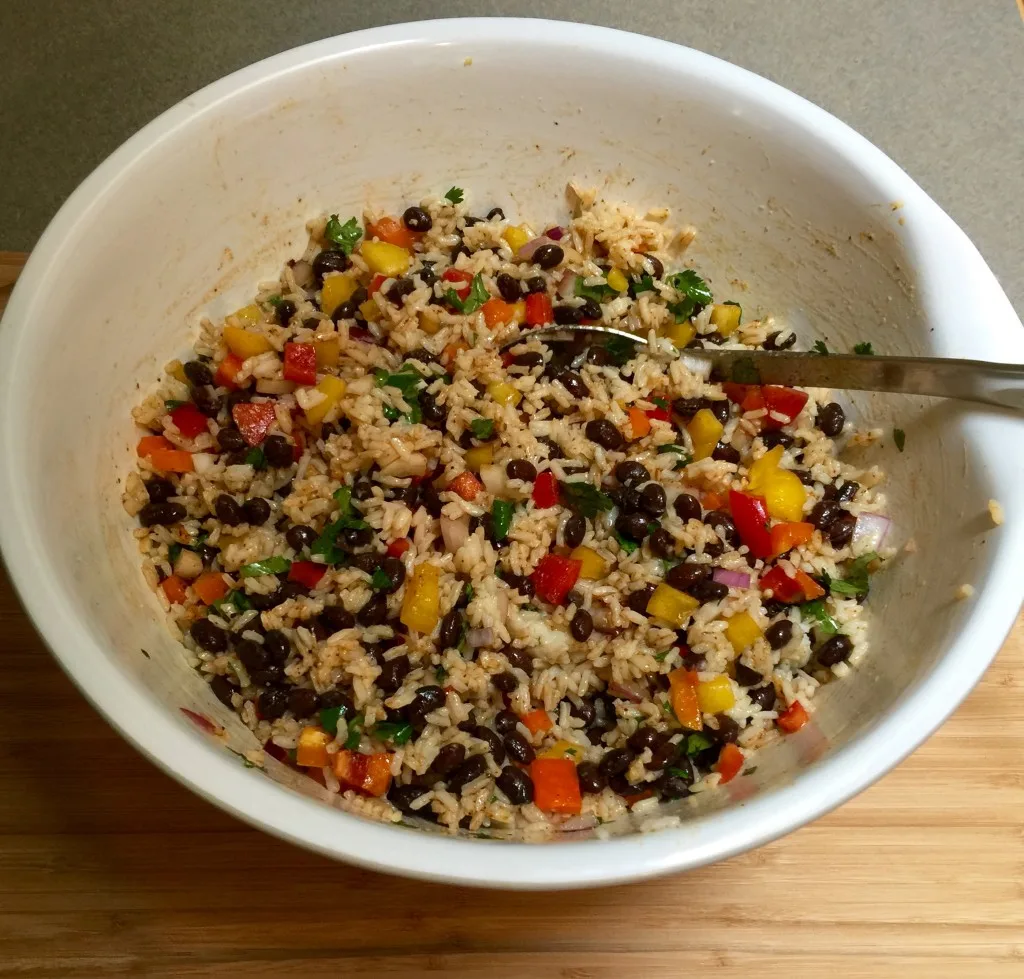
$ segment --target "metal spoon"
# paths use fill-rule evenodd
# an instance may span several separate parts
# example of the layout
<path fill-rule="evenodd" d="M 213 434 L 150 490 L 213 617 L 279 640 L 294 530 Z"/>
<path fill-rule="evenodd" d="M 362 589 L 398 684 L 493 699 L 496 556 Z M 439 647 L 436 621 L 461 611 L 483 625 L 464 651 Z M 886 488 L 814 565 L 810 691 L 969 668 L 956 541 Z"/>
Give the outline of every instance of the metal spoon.
<path fill-rule="evenodd" d="M 958 399 L 1024 411 L 1024 366 L 958 359 L 874 356 L 767 351 L 710 347 L 684 350 L 678 355 L 692 370 L 705 375 L 713 368 L 727 381 L 749 384 L 773 384 L 909 394 Z M 576 341 L 592 345 L 605 344 L 613 337 L 619 337 L 639 346 L 647 345 L 647 338 L 618 329 L 586 325 L 548 326 L 523 334 L 502 346 L 503 351 L 531 338 L 549 341 Z"/>

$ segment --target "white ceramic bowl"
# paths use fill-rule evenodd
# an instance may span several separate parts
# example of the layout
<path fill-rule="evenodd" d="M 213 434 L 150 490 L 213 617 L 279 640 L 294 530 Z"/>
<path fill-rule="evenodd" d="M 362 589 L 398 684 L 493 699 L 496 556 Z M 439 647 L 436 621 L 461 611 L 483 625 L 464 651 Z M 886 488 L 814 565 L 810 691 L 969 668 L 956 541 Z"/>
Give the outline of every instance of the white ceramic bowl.
<path fill-rule="evenodd" d="M 132 138 L 89 177 L 54 218 L 23 272 L 3 322 L 0 367 L 3 553 L 20 595 L 49 646 L 86 695 L 127 738 L 182 783 L 250 823 L 329 856 L 412 876 L 505 887 L 584 886 L 698 866 L 777 837 L 847 800 L 907 755 L 957 706 L 989 664 L 1014 619 L 1024 588 L 1018 558 L 1024 551 L 1024 471 L 1019 420 L 963 405 L 893 397 L 852 400 L 886 435 L 865 457 L 888 468 L 898 537 L 918 546 L 882 578 L 872 598 L 874 653 L 857 674 L 820 692 L 814 724 L 761 755 L 755 775 L 733 782 L 713 809 L 672 831 L 536 846 L 448 838 L 365 822 L 249 769 L 175 709 L 184 705 L 224 722 L 236 749 L 255 743 L 183 663 L 140 574 L 118 485 L 132 464 L 131 405 L 167 360 L 189 348 L 187 324 L 202 310 L 224 313 L 304 246 L 306 218 L 327 211 L 357 212 L 364 201 L 393 206 L 458 183 L 478 202 L 542 220 L 557 213 L 569 178 L 598 183 L 608 197 L 668 206 L 701 231 L 689 255 L 717 286 L 742 292 L 748 310 L 771 310 L 841 351 L 869 339 L 877 351 L 1024 361 L 1021 326 L 994 277 L 961 231 L 891 160 L 830 115 L 772 83 L 700 53 L 639 36 L 552 22 L 482 19 L 392 26 L 315 43 L 242 70 L 183 101 Z M 995 530 L 985 511 L 990 497 L 1002 501 L 1008 523 Z M 906 430 L 905 455 L 890 448 L 893 425 Z M 961 582 L 977 589 L 968 602 L 952 598 Z"/>

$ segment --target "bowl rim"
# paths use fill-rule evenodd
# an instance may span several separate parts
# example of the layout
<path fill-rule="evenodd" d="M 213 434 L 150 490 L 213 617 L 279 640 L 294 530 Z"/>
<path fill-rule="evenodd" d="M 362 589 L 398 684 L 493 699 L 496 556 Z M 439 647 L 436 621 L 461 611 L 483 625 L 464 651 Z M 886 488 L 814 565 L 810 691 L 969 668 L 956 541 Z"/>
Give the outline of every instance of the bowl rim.
<path fill-rule="evenodd" d="M 12 583 L 42 637 L 66 673 L 113 727 L 171 777 L 243 821 L 297 845 L 370 869 L 456 884 L 525 889 L 582 887 L 629 881 L 705 865 L 770 841 L 827 813 L 880 778 L 926 739 L 960 704 L 995 657 L 1018 612 L 1024 587 L 1015 583 L 1014 555 L 1024 549 L 1024 526 L 1003 526 L 985 568 L 986 586 L 978 591 L 961 630 L 931 672 L 912 685 L 879 723 L 799 773 L 786 785 L 761 792 L 752 799 L 654 833 L 576 842 L 514 843 L 456 838 L 373 822 L 312 800 L 267 778 L 251 777 L 228 752 L 185 724 L 136 680 L 117 668 L 77 622 L 28 531 L 31 503 L 11 464 L 3 466 L 0 483 L 7 505 L 0 509 L 0 544 Z M 1024 360 L 1019 321 L 979 253 L 947 215 L 883 152 L 829 113 L 779 85 L 705 53 L 658 39 L 597 26 L 524 18 L 466 18 L 415 22 L 379 27 L 312 42 L 247 66 L 207 86 L 164 112 L 121 145 L 82 182 L 57 213 L 38 242 L 11 296 L 0 333 L 0 460 L 16 457 L 18 442 L 12 392 L 20 351 L 30 345 L 32 310 L 54 267 L 64 260 L 67 228 L 90 219 L 93 209 L 170 136 L 244 92 L 311 65 L 410 44 L 434 47 L 497 41 L 587 49 L 594 53 L 654 63 L 679 76 L 700 76 L 702 83 L 781 115 L 812 139 L 823 142 L 885 191 L 889 199 L 913 202 L 918 217 L 984 289 L 997 315 L 976 345 L 977 357 Z M 970 420 L 976 450 L 992 463 L 989 479 L 1009 494 L 1013 469 L 999 462 L 998 419 L 983 415 Z M 922 260 L 938 275 L 944 262 L 937 247 Z"/>

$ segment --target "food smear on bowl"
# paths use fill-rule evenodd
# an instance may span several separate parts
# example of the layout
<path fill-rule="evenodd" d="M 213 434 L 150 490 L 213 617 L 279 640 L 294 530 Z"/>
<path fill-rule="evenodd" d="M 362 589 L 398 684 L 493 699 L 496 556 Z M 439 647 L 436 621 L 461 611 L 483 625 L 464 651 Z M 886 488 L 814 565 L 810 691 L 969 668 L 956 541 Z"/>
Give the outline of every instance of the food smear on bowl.
<path fill-rule="evenodd" d="M 645 815 L 739 778 L 759 748 L 812 724 L 816 689 L 847 674 L 867 653 L 865 606 L 873 577 L 894 553 L 878 468 L 858 469 L 840 458 L 849 420 L 827 391 L 712 382 L 684 368 L 675 351 L 708 344 L 786 349 L 798 338 L 769 317 L 750 319 L 728 291 L 682 262 L 693 229 L 675 230 L 664 210 L 645 216 L 574 187 L 575 211 L 554 223 L 552 212 L 516 222 L 456 187 L 395 213 L 333 214 L 311 222 L 308 249 L 224 321 L 203 320 L 189 358 L 169 363 L 157 389 L 132 411 L 141 432 L 123 503 L 135 519 L 144 572 L 192 662 L 219 700 L 238 713 L 271 755 L 305 772 L 367 816 L 534 840 L 615 820 L 634 807 Z M 550 324 L 606 324 L 647 337 L 647 347 L 623 341 L 543 343 L 531 331 Z"/>

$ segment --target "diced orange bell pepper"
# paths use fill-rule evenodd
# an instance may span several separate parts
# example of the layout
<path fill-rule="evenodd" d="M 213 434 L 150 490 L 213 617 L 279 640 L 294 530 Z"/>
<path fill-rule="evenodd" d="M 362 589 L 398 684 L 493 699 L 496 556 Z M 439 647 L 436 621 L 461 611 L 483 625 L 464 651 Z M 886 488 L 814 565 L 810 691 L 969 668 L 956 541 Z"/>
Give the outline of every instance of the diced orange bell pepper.
<path fill-rule="evenodd" d="M 463 350 L 469 349 L 468 344 L 464 341 L 459 341 L 450 343 L 445 346 L 442 352 L 440 360 L 445 367 L 450 369 L 459 353 Z"/>
<path fill-rule="evenodd" d="M 421 236 L 407 228 L 401 220 L 394 217 L 386 216 L 375 222 L 366 226 L 366 239 L 376 238 L 384 242 L 406 249 L 411 250 Z"/>
<path fill-rule="evenodd" d="M 329 764 L 329 755 L 326 747 L 332 739 L 327 732 L 317 726 L 306 726 L 301 730 L 296 748 L 296 764 L 303 767 L 323 768 Z"/>
<path fill-rule="evenodd" d="M 807 522 L 778 523 L 770 528 L 772 556 L 777 557 L 800 545 L 806 543 L 811 540 L 815 529 L 813 524 Z"/>
<path fill-rule="evenodd" d="M 582 801 L 576 764 L 570 758 L 537 758 L 530 764 L 530 774 L 534 788 L 534 802 L 542 811 L 561 814 L 577 814 L 581 811 Z"/>
<path fill-rule="evenodd" d="M 523 302 L 509 303 L 499 298 L 495 297 L 485 302 L 481 307 L 487 327 L 493 329 L 502 324 L 519 323 L 523 322 L 525 315 Z"/>
<path fill-rule="evenodd" d="M 721 775 L 720 784 L 725 784 L 732 780 L 740 771 L 744 763 L 744 756 L 741 750 L 734 744 L 726 743 L 722 748 L 718 759 L 713 769 Z"/>
<path fill-rule="evenodd" d="M 796 570 L 794 576 L 797 583 L 803 591 L 806 598 L 809 601 L 825 596 L 825 590 L 812 578 L 807 574 L 801 570 Z"/>
<path fill-rule="evenodd" d="M 192 587 L 197 596 L 204 604 L 209 605 L 228 594 L 229 588 L 222 573 L 210 571 L 202 574 L 194 581 Z"/>
<path fill-rule="evenodd" d="M 726 506 L 728 497 L 714 492 L 710 491 L 703 494 L 701 501 L 705 510 L 721 510 Z"/>
<path fill-rule="evenodd" d="M 184 604 L 187 598 L 187 586 L 184 580 L 176 575 L 171 575 L 163 580 L 160 584 L 161 589 L 169 602 L 173 604 Z"/>
<path fill-rule="evenodd" d="M 806 710 L 799 701 L 794 701 L 778 718 L 777 723 L 779 728 L 788 733 L 793 733 L 801 729 L 807 722 L 809 718 Z"/>
<path fill-rule="evenodd" d="M 529 729 L 532 734 L 542 733 L 550 730 L 553 726 L 553 722 L 549 714 L 543 708 L 539 708 L 520 715 L 520 719 L 525 726 Z"/>
<path fill-rule="evenodd" d="M 237 376 L 244 364 L 243 359 L 233 353 L 228 353 L 218 365 L 215 375 L 215 382 L 219 386 L 234 390 L 238 388 Z"/>
<path fill-rule="evenodd" d="M 144 436 L 137 445 L 137 453 L 140 457 L 148 459 L 154 468 L 160 471 L 182 473 L 195 471 L 192 454 L 185 450 L 179 449 L 163 436 Z"/>
<path fill-rule="evenodd" d="M 651 426 L 650 420 L 647 414 L 641 409 L 632 405 L 627 410 L 633 440 L 643 439 L 650 432 Z"/>
<path fill-rule="evenodd" d="M 467 470 L 461 473 L 453 479 L 448 488 L 467 501 L 472 501 L 483 488 L 483 484 L 470 472 Z"/>
<path fill-rule="evenodd" d="M 391 782 L 390 753 L 384 752 L 367 755 L 343 749 L 334 756 L 333 772 L 343 786 L 354 789 L 368 795 L 378 797 L 383 796 L 387 791 Z"/>
<path fill-rule="evenodd" d="M 698 679 L 696 672 L 683 669 L 676 669 L 669 674 L 670 690 L 670 699 L 674 714 L 681 725 L 691 730 L 699 731 L 703 729 L 703 720 L 697 695 Z"/>

